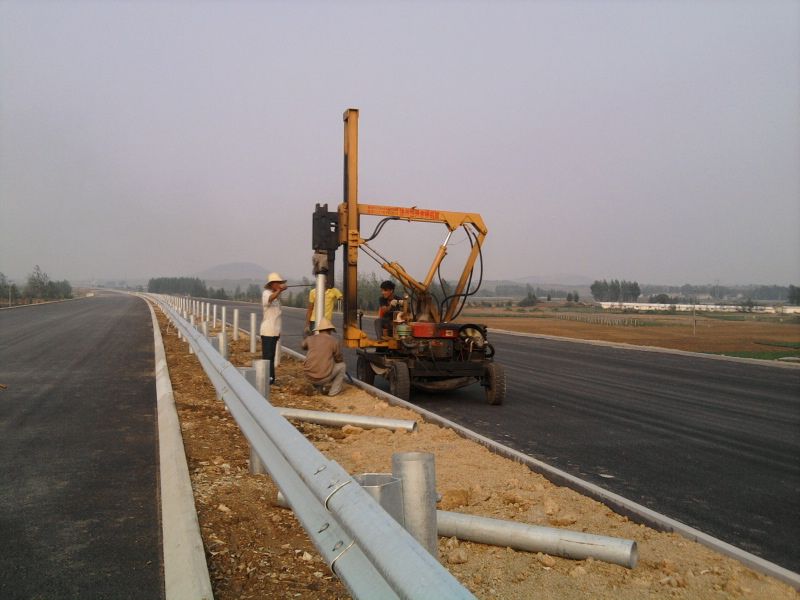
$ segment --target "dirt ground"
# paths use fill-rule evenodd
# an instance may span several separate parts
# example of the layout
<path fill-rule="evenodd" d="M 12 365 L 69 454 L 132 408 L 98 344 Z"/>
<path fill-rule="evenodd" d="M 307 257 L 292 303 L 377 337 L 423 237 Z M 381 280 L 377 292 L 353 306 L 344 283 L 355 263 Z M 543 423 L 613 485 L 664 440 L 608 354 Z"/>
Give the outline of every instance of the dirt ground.
<path fill-rule="evenodd" d="M 633 523 L 599 503 L 550 482 L 521 465 L 498 456 L 444 428 L 422 422 L 418 414 L 385 403 L 350 385 L 335 399 L 315 394 L 302 377 L 302 364 L 284 357 L 277 374 L 280 385 L 271 388 L 271 402 L 275 405 L 417 420 L 419 427 L 415 433 L 391 432 L 385 429 L 335 428 L 297 423 L 298 428 L 323 452 L 353 474 L 391 471 L 391 453 L 405 451 L 432 451 L 436 457 L 437 490 L 443 494 L 441 509 L 637 540 L 640 556 L 638 566 L 632 570 L 594 560 L 575 561 L 557 557 L 440 538 L 440 560 L 477 598 L 540 599 L 738 598 L 776 600 L 800 598 L 795 590 L 695 543 Z M 268 476 L 248 474 L 248 446 L 230 415 L 224 409 L 196 359 L 159 314 L 205 548 L 215 596 L 219 600 L 239 598 L 348 598 L 346 590 L 324 563 L 290 511 L 274 505 L 277 489 Z M 247 338 L 234 344 L 230 361 L 242 367 L 251 363 Z"/>
<path fill-rule="evenodd" d="M 800 320 L 796 317 L 775 317 L 767 319 L 753 315 L 733 315 L 744 320 L 728 320 L 731 316 L 717 317 L 682 315 L 619 314 L 567 313 L 543 309 L 520 313 L 501 310 L 466 310 L 458 321 L 482 323 L 490 328 L 582 339 L 607 341 L 709 353 L 758 353 L 773 351 L 790 356 L 800 356 L 797 346 L 800 342 Z M 604 317 L 608 320 L 636 320 L 645 325 L 641 326 L 619 325 L 615 326 L 558 319 L 558 315 L 585 318 L 592 316 Z M 786 348 L 785 344 L 793 344 L 796 348 Z"/>

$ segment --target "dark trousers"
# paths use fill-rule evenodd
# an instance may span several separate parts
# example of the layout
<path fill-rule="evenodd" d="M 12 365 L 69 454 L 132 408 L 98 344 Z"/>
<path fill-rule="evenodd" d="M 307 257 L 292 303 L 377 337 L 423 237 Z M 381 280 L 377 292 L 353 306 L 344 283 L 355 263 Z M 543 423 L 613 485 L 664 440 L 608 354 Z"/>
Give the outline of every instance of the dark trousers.
<path fill-rule="evenodd" d="M 270 361 L 270 383 L 274 382 L 275 378 L 275 362 L 276 346 L 280 336 L 261 336 L 262 346 L 262 359 Z"/>

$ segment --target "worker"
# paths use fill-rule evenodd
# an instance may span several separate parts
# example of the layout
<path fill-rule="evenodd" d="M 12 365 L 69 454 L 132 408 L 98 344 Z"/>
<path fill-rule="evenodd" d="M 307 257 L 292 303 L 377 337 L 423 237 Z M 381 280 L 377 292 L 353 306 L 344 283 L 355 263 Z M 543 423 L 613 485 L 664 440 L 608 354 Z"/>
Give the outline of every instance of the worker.
<path fill-rule="evenodd" d="M 286 280 L 279 274 L 275 272 L 269 274 L 262 295 L 263 317 L 260 328 L 260 334 L 262 342 L 262 359 L 270 361 L 270 384 L 275 384 L 275 360 L 277 344 L 280 337 L 282 325 L 280 295 L 287 289 Z"/>
<path fill-rule="evenodd" d="M 346 369 L 339 341 L 332 334 L 336 329 L 329 319 L 323 317 L 315 328 L 318 335 L 310 336 L 304 339 L 301 346 L 308 351 L 304 363 L 304 371 L 306 376 L 315 387 L 328 388 L 328 396 L 337 396 L 341 391 Z"/>
<path fill-rule="evenodd" d="M 334 287 L 331 279 L 326 278 L 326 289 L 324 295 L 324 317 L 329 321 L 333 322 L 333 313 L 334 307 L 337 301 L 343 298 L 342 292 L 338 289 Z M 306 326 L 304 334 L 309 336 L 314 329 L 316 289 L 311 289 L 309 293 L 309 303 L 306 315 Z"/>
<path fill-rule="evenodd" d="M 402 298 L 394 295 L 395 285 L 391 280 L 387 280 L 380 283 L 381 296 L 379 300 L 379 304 L 378 317 L 375 321 L 375 325 L 376 339 L 381 340 L 384 336 L 384 330 L 390 337 L 392 332 L 392 321 L 394 313 L 400 309 Z"/>

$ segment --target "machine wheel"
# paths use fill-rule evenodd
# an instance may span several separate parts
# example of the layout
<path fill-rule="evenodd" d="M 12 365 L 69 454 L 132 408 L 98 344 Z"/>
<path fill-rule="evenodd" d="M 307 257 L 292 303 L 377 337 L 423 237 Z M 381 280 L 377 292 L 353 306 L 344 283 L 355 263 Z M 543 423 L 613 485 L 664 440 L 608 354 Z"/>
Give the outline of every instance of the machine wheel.
<path fill-rule="evenodd" d="M 408 365 L 401 361 L 394 361 L 391 366 L 388 372 L 389 389 L 391 394 L 406 401 L 410 400 L 410 377 Z"/>
<path fill-rule="evenodd" d="M 506 392 L 506 378 L 503 366 L 499 363 L 491 362 L 486 366 L 485 381 L 486 399 L 490 405 L 499 405 L 503 403 Z"/>
<path fill-rule="evenodd" d="M 375 374 L 368 361 L 363 356 L 359 355 L 357 358 L 356 370 L 357 378 L 365 383 L 372 385 L 374 384 Z"/>

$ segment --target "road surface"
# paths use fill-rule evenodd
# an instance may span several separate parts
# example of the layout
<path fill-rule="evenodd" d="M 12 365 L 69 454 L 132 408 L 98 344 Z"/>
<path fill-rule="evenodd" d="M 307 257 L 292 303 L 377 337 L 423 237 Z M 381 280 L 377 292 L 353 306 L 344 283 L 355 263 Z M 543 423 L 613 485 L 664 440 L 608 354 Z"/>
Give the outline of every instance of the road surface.
<path fill-rule="evenodd" d="M 114 293 L 80 300 L 0 311 L 0 382 L 8 387 L 0 393 L 0 592 L 1 598 L 163 598 L 163 588 L 159 508 L 153 336 L 150 313 L 143 300 Z"/>

